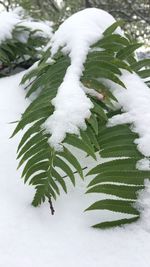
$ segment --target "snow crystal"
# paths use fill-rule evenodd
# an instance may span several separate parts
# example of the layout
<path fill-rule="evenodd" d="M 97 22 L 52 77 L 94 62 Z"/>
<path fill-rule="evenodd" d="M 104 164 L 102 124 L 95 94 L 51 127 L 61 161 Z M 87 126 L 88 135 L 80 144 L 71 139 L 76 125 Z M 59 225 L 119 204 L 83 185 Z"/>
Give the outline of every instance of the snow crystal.
<path fill-rule="evenodd" d="M 146 157 L 150 156 L 150 129 L 149 125 L 150 119 L 150 90 L 148 86 L 142 80 L 137 74 L 124 71 L 122 76 L 121 79 L 124 83 L 126 87 L 126 89 L 121 88 L 120 86 L 112 83 L 108 83 L 111 85 L 112 89 L 114 88 L 114 94 L 116 98 L 117 98 L 123 109 L 125 113 L 117 115 L 110 119 L 109 122 L 108 126 L 111 126 L 119 124 L 129 123 L 133 123 L 134 128 L 132 129 L 139 134 L 139 138 L 134 141 L 137 145 L 138 150 Z"/>
<path fill-rule="evenodd" d="M 115 20 L 111 15 L 104 11 L 99 9 L 94 8 L 90 8 L 81 11 L 73 15 L 64 22 L 59 28 L 53 36 L 51 42 L 51 48 L 52 58 L 56 53 L 60 47 L 64 53 L 68 54 L 71 60 L 71 64 L 68 68 L 63 82 L 58 90 L 57 96 L 53 99 L 52 103 L 55 108 L 53 115 L 45 122 L 44 127 L 52 134 L 49 140 L 50 145 L 56 149 L 60 149 L 60 143 L 64 140 L 66 133 L 73 133 L 77 134 L 80 128 L 85 129 L 85 119 L 89 118 L 91 113 L 90 110 L 93 106 L 91 102 L 88 98 L 80 82 L 80 78 L 82 74 L 83 68 L 83 64 L 85 61 L 91 45 L 100 39 L 105 29 L 115 22 Z M 117 33 L 121 33 L 119 26 L 116 30 Z"/>

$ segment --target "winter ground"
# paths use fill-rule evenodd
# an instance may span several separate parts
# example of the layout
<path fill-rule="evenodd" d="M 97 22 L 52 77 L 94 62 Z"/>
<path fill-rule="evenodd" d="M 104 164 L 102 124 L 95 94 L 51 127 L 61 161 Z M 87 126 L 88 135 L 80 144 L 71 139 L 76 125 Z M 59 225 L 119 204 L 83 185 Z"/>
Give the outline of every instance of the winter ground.
<path fill-rule="evenodd" d="M 149 255 L 150 247 L 150 223 L 149 216 L 139 223 L 124 227 L 111 230 L 95 230 L 89 227 L 91 223 L 95 223 L 96 213 L 85 214 L 83 211 L 89 204 L 85 196 L 82 194 L 85 189 L 83 184 L 79 182 L 78 188 L 74 189 L 71 187 L 68 195 L 62 195 L 54 204 L 56 212 L 54 216 L 50 215 L 48 204 L 45 204 L 38 208 L 34 208 L 30 205 L 33 195 L 33 189 L 23 183 L 20 178 L 21 171 L 16 171 L 17 166 L 16 155 L 16 149 L 19 139 L 19 135 L 12 140 L 9 138 L 14 128 L 14 124 L 9 124 L 9 122 L 17 120 L 25 108 L 27 104 L 24 97 L 24 92 L 18 86 L 22 74 L 7 78 L 0 79 L 0 161 L 0 257 L 0 267 L 92 267 L 150 267 Z M 100 212 L 98 216 L 107 218 L 108 214 Z"/>

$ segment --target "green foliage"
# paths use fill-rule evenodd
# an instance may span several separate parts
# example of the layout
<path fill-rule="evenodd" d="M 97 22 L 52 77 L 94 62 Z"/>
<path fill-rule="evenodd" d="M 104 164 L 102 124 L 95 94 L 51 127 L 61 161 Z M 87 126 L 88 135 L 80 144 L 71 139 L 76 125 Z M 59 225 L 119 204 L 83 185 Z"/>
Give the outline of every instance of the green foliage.
<path fill-rule="evenodd" d="M 136 169 L 137 161 L 144 156 L 138 151 L 134 142 L 138 135 L 132 132 L 129 125 L 124 125 L 111 127 L 107 127 L 107 120 L 115 114 L 113 104 L 116 99 L 105 84 L 98 78 L 105 78 L 121 86 L 122 90 L 126 90 L 120 78 L 123 69 L 131 72 L 134 70 L 139 72 L 140 68 L 149 64 L 149 61 L 141 62 L 137 62 L 133 53 L 139 44 L 132 43 L 126 38 L 113 33 L 118 24 L 115 24 L 105 31 L 103 39 L 99 40 L 91 49 L 84 65 L 84 71 L 81 80 L 82 84 L 90 89 L 94 89 L 99 93 L 103 94 L 104 98 L 102 102 L 93 96 L 89 96 L 94 105 L 90 119 L 86 121 L 87 127 L 86 131 L 80 130 L 80 136 L 68 133 L 63 143 L 63 151 L 55 151 L 50 146 L 48 141 L 50 136 L 44 129 L 43 124 L 53 113 L 54 109 L 51 101 L 56 95 L 59 87 L 63 80 L 66 71 L 71 62 L 67 55 L 64 56 L 60 51 L 55 55 L 51 63 L 45 62 L 50 55 L 50 50 L 47 50 L 39 62 L 38 67 L 32 70 L 25 75 L 22 80 L 22 84 L 26 83 L 27 97 L 35 93 L 36 97 L 23 114 L 12 136 L 24 129 L 23 136 L 18 147 L 18 151 L 19 167 L 23 165 L 22 177 L 24 181 L 35 187 L 36 192 L 32 204 L 36 207 L 46 200 L 56 199 L 61 192 L 61 189 L 67 192 L 67 184 L 68 178 L 72 184 L 75 185 L 75 173 L 77 172 L 83 180 L 83 168 L 78 160 L 71 151 L 73 146 L 83 151 L 86 155 L 91 157 L 96 160 L 98 154 L 104 158 L 108 158 L 109 162 L 99 164 L 87 173 L 92 176 L 86 194 L 104 193 L 108 195 L 108 199 L 99 200 L 86 209 L 87 211 L 96 210 L 107 210 L 124 214 L 128 214 L 130 218 L 108 221 L 93 226 L 101 228 L 116 226 L 134 221 L 138 219 L 140 214 L 135 205 L 138 195 L 139 190 L 144 189 L 144 179 L 150 177 L 150 172 L 146 171 L 140 171 Z"/>
<path fill-rule="evenodd" d="M 14 29 L 12 33 L 12 39 L 6 39 L 0 46 L 0 65 L 1 75 L 4 76 L 11 73 L 14 69 L 18 67 L 27 69 L 28 68 L 36 61 L 41 57 L 42 53 L 42 48 L 48 41 L 48 39 L 37 35 L 38 34 L 36 33 L 41 31 L 39 30 L 34 31 L 26 27 L 20 26 L 19 27 L 19 23 Z M 23 38 L 27 38 L 26 42 L 22 41 L 22 36 Z"/>

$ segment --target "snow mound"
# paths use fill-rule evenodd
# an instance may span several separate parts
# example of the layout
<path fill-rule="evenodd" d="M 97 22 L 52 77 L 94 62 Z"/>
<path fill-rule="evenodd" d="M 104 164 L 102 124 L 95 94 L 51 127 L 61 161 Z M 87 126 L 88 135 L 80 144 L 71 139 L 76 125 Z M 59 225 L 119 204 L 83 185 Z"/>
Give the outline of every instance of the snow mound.
<path fill-rule="evenodd" d="M 55 108 L 53 115 L 48 118 L 44 125 L 47 131 L 51 133 L 51 136 L 49 140 L 50 145 L 57 150 L 61 149 L 61 143 L 64 139 L 67 133 L 73 133 L 77 134 L 79 132 L 79 128 L 84 129 L 86 128 L 85 119 L 89 118 L 91 114 L 90 109 L 94 106 L 88 97 L 87 97 L 82 85 L 80 82 L 80 78 L 82 74 L 83 69 L 83 65 L 85 61 L 91 45 L 98 41 L 102 36 L 104 30 L 116 21 L 111 15 L 104 11 L 99 9 L 94 8 L 90 8 L 78 12 L 67 19 L 59 28 L 53 36 L 51 42 L 51 48 L 52 58 L 62 46 L 62 50 L 65 54 L 69 54 L 71 60 L 71 64 L 68 68 L 63 81 L 58 90 L 57 96 L 53 99 L 52 103 Z M 121 34 L 121 29 L 117 27 L 116 32 Z"/>

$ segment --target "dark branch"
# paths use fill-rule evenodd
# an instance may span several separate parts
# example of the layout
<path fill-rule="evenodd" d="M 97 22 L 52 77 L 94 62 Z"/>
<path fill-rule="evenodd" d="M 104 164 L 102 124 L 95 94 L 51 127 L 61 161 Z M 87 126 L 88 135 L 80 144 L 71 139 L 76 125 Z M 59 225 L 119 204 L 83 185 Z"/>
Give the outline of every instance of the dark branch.
<path fill-rule="evenodd" d="M 53 205 L 51 198 L 50 196 L 48 201 L 50 206 L 51 214 L 52 215 L 54 215 L 55 211 Z"/>
<path fill-rule="evenodd" d="M 4 3 L 5 2 L 0 1 L 0 4 L 4 6 L 3 7 L 7 10 L 5 11 L 9 11 L 9 6 Z"/>
<path fill-rule="evenodd" d="M 53 0 L 49 0 L 50 3 L 52 7 L 56 12 L 60 12 L 59 8 L 58 7 L 54 1 Z"/>
<path fill-rule="evenodd" d="M 85 0 L 85 7 L 88 8 L 92 7 L 92 5 L 89 0 Z"/>

